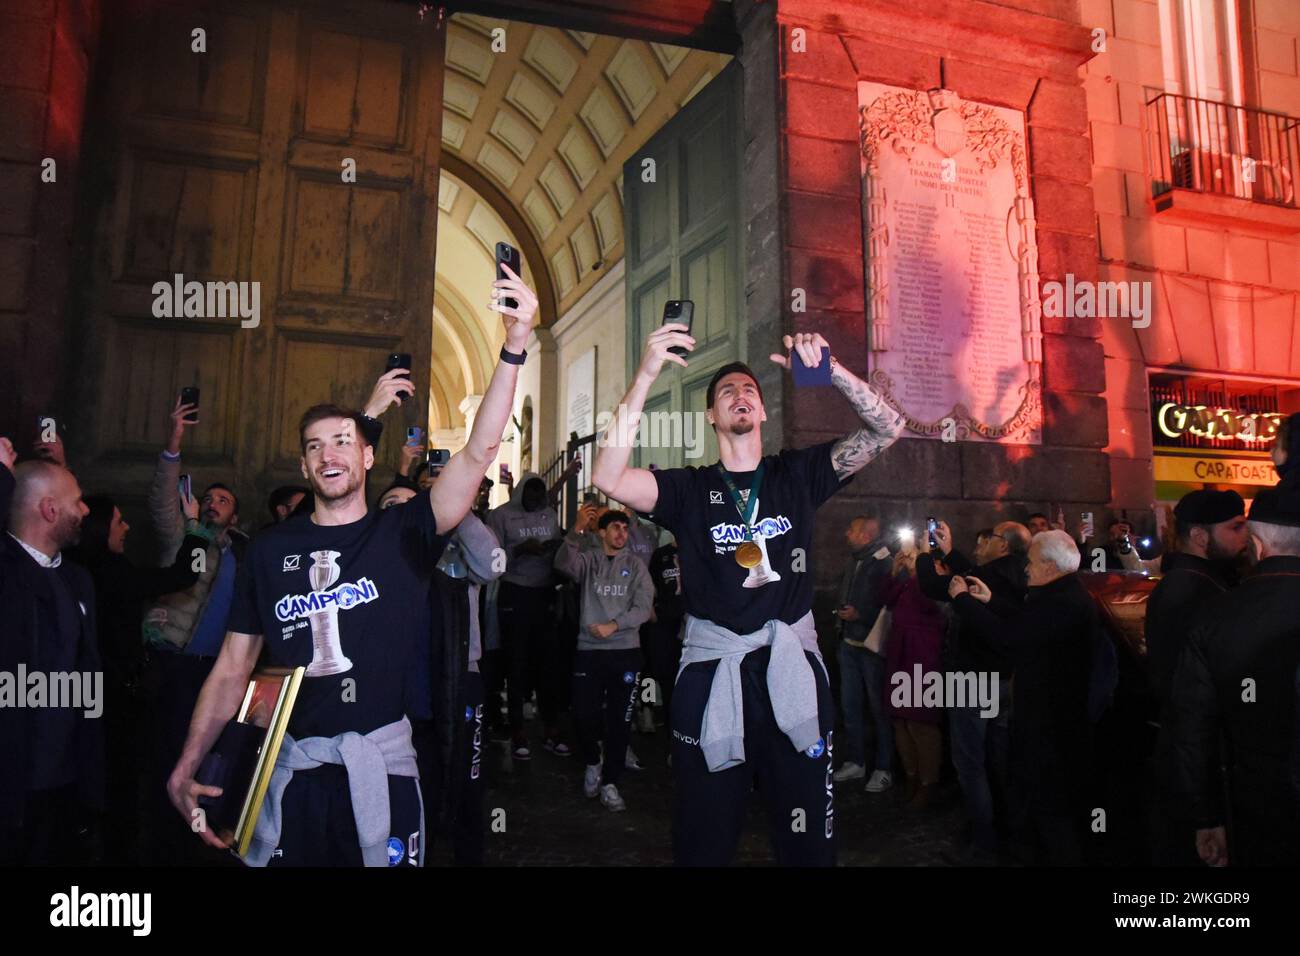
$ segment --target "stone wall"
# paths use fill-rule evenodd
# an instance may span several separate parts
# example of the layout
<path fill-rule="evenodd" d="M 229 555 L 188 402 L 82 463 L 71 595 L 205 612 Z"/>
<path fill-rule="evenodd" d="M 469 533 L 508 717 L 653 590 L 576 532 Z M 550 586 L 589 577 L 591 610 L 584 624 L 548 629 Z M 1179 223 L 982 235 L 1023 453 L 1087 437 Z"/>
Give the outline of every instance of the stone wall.
<path fill-rule="evenodd" d="M 840 360 L 861 376 L 867 372 L 863 241 L 858 149 L 857 81 L 870 80 L 921 90 L 943 86 L 964 98 L 1025 111 L 1030 175 L 1038 220 L 1040 281 L 1098 278 L 1087 107 L 1077 68 L 1093 54 L 1074 2 L 952 3 L 924 0 L 905 5 L 867 0 L 851 4 L 782 0 L 776 6 L 777 27 L 780 218 L 773 230 L 781 249 L 781 320 L 785 328 L 822 332 Z M 976 528 L 1060 503 L 1069 512 L 1100 509 L 1110 498 L 1104 365 L 1097 320 L 1043 318 L 1044 442 L 1040 446 L 902 439 L 820 512 L 817 551 L 825 556 L 843 551 L 842 531 L 851 515 L 871 507 L 883 511 L 888 528 L 906 522 L 916 529 L 930 513 L 950 521 L 960 545 L 968 548 Z M 785 379 L 781 437 L 788 446 L 803 446 L 847 433 L 857 420 L 840 395 L 829 389 L 794 390 Z M 823 595 L 837 578 L 839 561 L 821 561 L 817 572 Z M 790 314 L 790 289 L 807 291 L 807 313 Z M 747 78 L 746 115 L 765 111 L 762 101 L 752 107 L 747 94 L 761 82 Z M 758 58 L 749 48 L 753 33 L 742 29 L 745 67 Z M 750 261 L 751 286 L 770 279 Z M 805 52 L 794 52 L 794 29 L 802 29 Z M 749 348 L 765 365 L 768 348 Z"/>
<path fill-rule="evenodd" d="M 99 29 L 99 0 L 26 0 L 0 8 L 0 184 L 0 432 L 26 444 L 35 437 L 37 415 L 64 416 L 59 390 L 64 380 L 68 335 L 65 313 L 71 263 L 80 149 L 86 98 Z M 43 160 L 54 159 L 54 182 L 42 182 Z"/>

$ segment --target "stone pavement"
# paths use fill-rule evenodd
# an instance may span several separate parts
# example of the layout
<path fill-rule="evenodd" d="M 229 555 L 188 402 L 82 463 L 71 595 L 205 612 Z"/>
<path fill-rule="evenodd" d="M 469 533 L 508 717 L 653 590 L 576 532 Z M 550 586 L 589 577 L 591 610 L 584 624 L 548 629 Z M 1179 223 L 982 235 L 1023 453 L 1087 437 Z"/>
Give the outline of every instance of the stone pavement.
<path fill-rule="evenodd" d="M 556 757 L 542 749 L 536 723 L 530 722 L 534 755 L 530 762 L 512 761 L 507 744 L 489 743 L 486 755 L 488 820 L 495 808 L 505 810 L 504 833 L 486 832 L 487 864 L 499 866 L 658 866 L 671 864 L 670 820 L 671 772 L 666 763 L 668 748 L 667 731 L 661 727 L 656 735 L 633 734 L 632 746 L 645 770 L 626 772 L 620 789 L 629 807 L 624 813 L 612 813 L 581 793 L 583 766 L 580 756 Z M 840 865 L 956 866 L 964 818 L 955 782 L 942 783 L 930 808 L 916 813 L 905 808 L 901 784 L 883 794 L 866 794 L 863 780 L 835 784 L 835 820 Z M 771 865 L 766 819 L 755 796 L 736 862 L 742 865 Z M 436 846 L 432 865 L 446 865 L 449 856 L 444 845 Z"/>

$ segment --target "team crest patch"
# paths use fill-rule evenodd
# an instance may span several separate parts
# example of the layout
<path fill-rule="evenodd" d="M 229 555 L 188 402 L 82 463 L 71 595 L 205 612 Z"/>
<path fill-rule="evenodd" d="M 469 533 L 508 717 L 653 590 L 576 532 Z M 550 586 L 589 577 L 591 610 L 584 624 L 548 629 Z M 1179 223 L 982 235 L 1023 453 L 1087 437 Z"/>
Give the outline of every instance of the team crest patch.
<path fill-rule="evenodd" d="M 405 856 L 405 845 L 398 837 L 390 837 L 387 844 L 387 857 L 389 866 L 397 866 L 402 862 Z"/>
<path fill-rule="evenodd" d="M 812 758 L 819 758 L 825 753 L 826 749 L 825 738 L 819 738 L 819 740 L 805 751 L 806 755 Z"/>
<path fill-rule="evenodd" d="M 631 684 L 635 682 L 636 677 L 635 672 L 629 671 L 623 675 L 624 683 Z"/>
<path fill-rule="evenodd" d="M 630 575 L 630 569 L 625 568 L 621 570 L 621 576 L 626 577 Z"/>
<path fill-rule="evenodd" d="M 466 704 L 465 713 L 465 720 L 468 721 L 472 720 L 474 716 L 474 710 L 472 706 Z"/>

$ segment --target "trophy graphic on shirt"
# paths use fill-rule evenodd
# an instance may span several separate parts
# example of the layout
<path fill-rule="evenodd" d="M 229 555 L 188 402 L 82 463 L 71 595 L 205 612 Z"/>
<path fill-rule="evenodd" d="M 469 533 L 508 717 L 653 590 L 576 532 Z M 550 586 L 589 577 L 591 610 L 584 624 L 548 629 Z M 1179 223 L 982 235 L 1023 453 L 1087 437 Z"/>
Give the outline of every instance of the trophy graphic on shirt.
<path fill-rule="evenodd" d="M 759 561 L 749 568 L 749 573 L 742 585 L 745 588 L 756 588 L 781 580 L 781 575 L 771 567 L 764 537 L 756 526 L 752 531 L 752 542 L 756 544 L 761 555 Z M 754 514 L 758 513 L 759 504 L 755 503 Z"/>
<path fill-rule="evenodd" d="M 328 606 L 307 615 L 313 638 L 313 660 L 304 673 L 309 677 L 327 676 L 342 673 L 351 669 L 352 663 L 342 652 L 338 627 L 338 605 L 331 602 Z M 336 562 L 341 553 L 334 551 L 322 550 L 309 553 L 314 562 L 309 571 L 309 580 L 313 592 L 322 592 L 331 587 L 340 577 L 341 570 Z"/>

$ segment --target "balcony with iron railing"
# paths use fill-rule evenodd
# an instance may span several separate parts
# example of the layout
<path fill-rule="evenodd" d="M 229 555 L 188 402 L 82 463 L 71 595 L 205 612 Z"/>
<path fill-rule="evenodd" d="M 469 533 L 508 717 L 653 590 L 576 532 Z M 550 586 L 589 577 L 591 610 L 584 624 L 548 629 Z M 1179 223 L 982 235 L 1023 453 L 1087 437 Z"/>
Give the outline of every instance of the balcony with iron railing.
<path fill-rule="evenodd" d="M 1300 120 L 1285 114 L 1162 92 L 1147 101 L 1147 136 L 1153 200 L 1157 214 L 1240 224 L 1244 221 L 1267 231 L 1289 233 L 1300 231 L 1300 206 L 1296 192 L 1300 182 Z"/>

